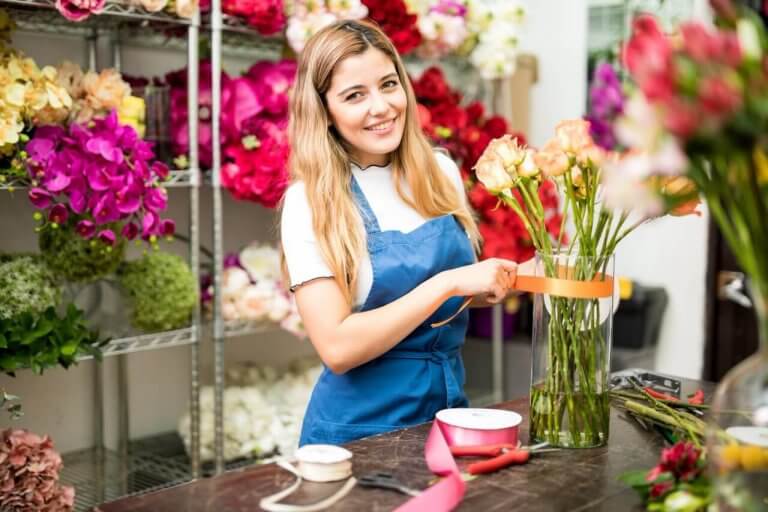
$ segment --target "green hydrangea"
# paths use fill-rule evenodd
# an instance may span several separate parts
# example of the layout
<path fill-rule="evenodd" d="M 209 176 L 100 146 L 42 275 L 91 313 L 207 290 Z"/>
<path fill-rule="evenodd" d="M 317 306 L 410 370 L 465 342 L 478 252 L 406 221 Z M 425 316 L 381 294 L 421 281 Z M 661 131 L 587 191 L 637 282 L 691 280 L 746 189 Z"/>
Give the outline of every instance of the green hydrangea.
<path fill-rule="evenodd" d="M 34 315 L 40 314 L 48 308 L 56 306 L 61 301 L 61 291 L 52 272 L 38 257 L 25 255 L 16 257 L 3 256 L 0 260 L 0 319 L 8 319 L 27 312 Z"/>
<path fill-rule="evenodd" d="M 192 273 L 186 261 L 178 256 L 154 250 L 139 260 L 127 263 L 122 266 L 118 276 L 121 284 L 129 298 L 131 313 L 131 321 L 133 326 L 145 331 L 159 331 L 175 329 L 188 325 L 192 313 L 198 302 L 198 289 Z"/>
<path fill-rule="evenodd" d="M 119 241 L 115 246 L 111 247 L 95 239 L 88 240 L 83 238 L 74 231 L 74 226 L 61 226 L 57 229 L 43 229 L 39 235 L 39 246 L 44 261 L 55 274 L 70 282 L 92 282 L 116 271 L 124 257 L 125 247 L 124 240 Z"/>

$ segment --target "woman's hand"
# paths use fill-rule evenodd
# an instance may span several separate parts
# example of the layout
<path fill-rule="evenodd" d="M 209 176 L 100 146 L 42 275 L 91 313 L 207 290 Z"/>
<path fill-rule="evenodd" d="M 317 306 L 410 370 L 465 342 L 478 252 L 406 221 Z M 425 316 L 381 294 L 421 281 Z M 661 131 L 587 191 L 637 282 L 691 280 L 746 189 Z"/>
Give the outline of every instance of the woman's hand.
<path fill-rule="evenodd" d="M 448 285 L 452 295 L 463 296 L 475 296 L 490 304 L 496 304 L 504 300 L 508 293 L 513 287 L 516 279 L 517 263 L 513 261 L 499 258 L 491 258 L 477 263 L 457 268 L 443 272 L 443 277 L 448 281 Z"/>

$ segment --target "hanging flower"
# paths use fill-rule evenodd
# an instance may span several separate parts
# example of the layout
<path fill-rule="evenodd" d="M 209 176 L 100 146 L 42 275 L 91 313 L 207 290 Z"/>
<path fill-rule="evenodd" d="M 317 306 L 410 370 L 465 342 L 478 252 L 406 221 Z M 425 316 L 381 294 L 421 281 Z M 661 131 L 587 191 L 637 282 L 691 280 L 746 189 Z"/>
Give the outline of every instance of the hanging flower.
<path fill-rule="evenodd" d="M 91 14 L 98 14 L 103 10 L 106 0 L 56 0 L 55 4 L 58 11 L 66 18 L 71 21 L 83 21 L 88 18 Z"/>

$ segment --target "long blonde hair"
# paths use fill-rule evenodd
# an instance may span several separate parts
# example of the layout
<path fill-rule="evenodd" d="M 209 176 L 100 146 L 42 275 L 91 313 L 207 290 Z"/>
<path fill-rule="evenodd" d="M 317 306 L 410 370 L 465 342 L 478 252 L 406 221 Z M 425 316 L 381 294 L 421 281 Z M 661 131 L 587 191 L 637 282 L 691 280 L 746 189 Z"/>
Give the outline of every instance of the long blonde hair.
<path fill-rule="evenodd" d="M 407 106 L 401 143 L 391 156 L 392 172 L 397 194 L 426 219 L 447 214 L 454 215 L 469 235 L 476 250 L 479 233 L 474 219 L 455 187 L 441 170 L 430 146 L 419 125 L 416 98 L 404 66 L 393 44 L 379 28 L 370 23 L 358 21 L 340 21 L 324 28 L 309 39 L 298 60 L 297 77 L 290 99 L 289 137 L 291 145 L 289 164 L 293 181 L 303 181 L 309 206 L 313 216 L 313 229 L 322 254 L 347 302 L 352 306 L 361 256 L 366 249 L 365 235 L 351 189 L 350 158 L 335 130 L 328 129 L 330 119 L 325 100 L 336 66 L 346 58 L 361 54 L 370 48 L 379 49 L 392 60 L 407 98 Z M 408 184 L 413 198 L 405 194 L 402 185 L 403 180 Z"/>

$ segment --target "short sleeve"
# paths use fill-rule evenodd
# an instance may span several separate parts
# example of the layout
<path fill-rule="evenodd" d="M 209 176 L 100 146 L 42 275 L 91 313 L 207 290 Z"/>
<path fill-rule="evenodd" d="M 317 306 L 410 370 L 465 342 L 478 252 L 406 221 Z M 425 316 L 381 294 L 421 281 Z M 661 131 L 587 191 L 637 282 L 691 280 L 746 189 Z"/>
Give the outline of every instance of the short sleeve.
<path fill-rule="evenodd" d="M 442 151 L 436 150 L 434 154 L 439 165 L 444 174 L 449 178 L 456 188 L 459 195 L 466 204 L 466 194 L 462 177 L 459 168 L 452 158 Z"/>
<path fill-rule="evenodd" d="M 322 277 L 333 277 L 333 274 L 324 260 L 312 227 L 312 213 L 307 200 L 303 182 L 298 182 L 291 185 L 287 190 L 285 195 L 281 219 L 281 240 L 289 276 L 291 290 L 298 286 L 311 280 Z"/>

